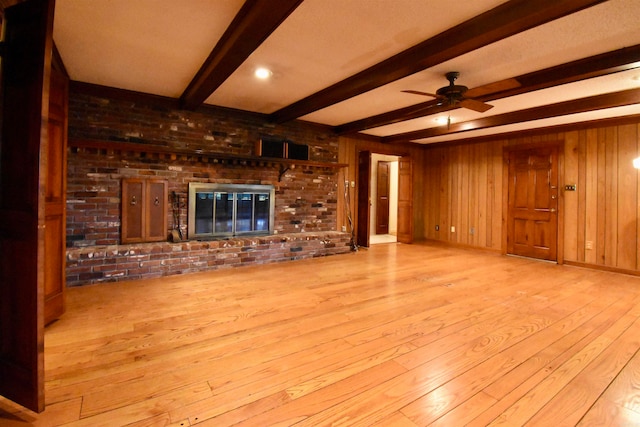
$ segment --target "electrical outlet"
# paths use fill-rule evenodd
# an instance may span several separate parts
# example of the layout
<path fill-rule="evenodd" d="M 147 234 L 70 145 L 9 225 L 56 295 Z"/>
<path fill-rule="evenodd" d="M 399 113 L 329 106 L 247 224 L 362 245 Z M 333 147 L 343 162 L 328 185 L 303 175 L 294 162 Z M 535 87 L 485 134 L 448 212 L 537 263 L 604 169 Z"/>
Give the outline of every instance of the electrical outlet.
<path fill-rule="evenodd" d="M 475 233 L 475 229 L 476 228 L 472 227 L 470 229 L 470 235 L 474 235 Z"/>
<path fill-rule="evenodd" d="M 439 231 L 439 225 L 435 225 L 435 231 Z"/>
<path fill-rule="evenodd" d="M 454 233 L 455 233 L 455 226 L 451 226 L 451 232 Z"/>
<path fill-rule="evenodd" d="M 343 225 L 342 228 L 342 232 L 346 232 L 347 230 L 346 229 L 346 225 Z"/>
<path fill-rule="evenodd" d="M 591 241 L 586 241 L 585 244 L 585 249 L 588 250 L 592 250 L 593 248 L 593 242 Z"/>

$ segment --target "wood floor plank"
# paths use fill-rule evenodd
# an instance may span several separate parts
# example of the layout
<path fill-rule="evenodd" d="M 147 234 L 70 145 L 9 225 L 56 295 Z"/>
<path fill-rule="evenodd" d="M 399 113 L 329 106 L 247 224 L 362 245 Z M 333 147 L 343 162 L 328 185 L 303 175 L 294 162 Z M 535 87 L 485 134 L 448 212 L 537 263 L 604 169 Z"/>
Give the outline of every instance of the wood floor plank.
<path fill-rule="evenodd" d="M 494 356 L 485 360 L 442 386 L 437 388 L 403 408 L 401 412 L 420 426 L 431 423 L 464 402 L 489 385 L 502 378 L 507 374 L 528 360 L 536 357 L 540 348 L 547 348 L 555 343 L 590 319 L 597 313 L 601 311 L 601 301 L 591 301 L 584 306 L 575 305 L 576 311 L 536 334 L 522 341 Z"/>
<path fill-rule="evenodd" d="M 583 427 L 596 427 L 609 426 L 636 427 L 640 426 L 640 413 L 626 408 L 610 401 L 606 399 L 599 399 L 594 405 L 583 417 L 576 426 Z"/>
<path fill-rule="evenodd" d="M 555 370 L 540 383 L 488 425 L 523 425 L 533 417 L 543 406 L 547 404 L 572 380 L 607 348 L 621 334 L 634 322 L 633 316 L 623 316 L 604 332 Z"/>
<path fill-rule="evenodd" d="M 435 244 L 387 244 L 340 256 L 68 289 L 67 313 L 45 330 L 45 411 L 39 415 L 23 410 L 0 398 L 0 425 L 93 426 L 312 426 L 336 424 L 350 426 L 485 426 L 493 422 L 516 426 L 530 424 L 634 425 L 640 418 L 640 319 L 640 277 L 586 269 Z"/>
<path fill-rule="evenodd" d="M 558 423 L 566 425 L 575 425 L 589 409 L 621 371 L 640 347 L 640 321 L 636 320 L 633 324 L 616 339 L 588 366 L 557 394 L 555 398 L 541 409 L 530 421 L 533 425 L 537 423 L 541 425 L 553 423 Z"/>
<path fill-rule="evenodd" d="M 471 426 L 482 427 L 487 425 L 494 420 L 503 412 L 552 374 L 563 364 L 612 326 L 618 318 L 628 312 L 637 302 L 637 298 L 629 300 L 615 300 L 620 303 L 608 305 L 605 309 L 582 325 L 565 335 L 559 340 L 547 347 L 542 347 L 538 353 L 487 387 L 482 391 L 498 399 L 494 405 L 486 407 L 482 414 L 467 424 Z"/>

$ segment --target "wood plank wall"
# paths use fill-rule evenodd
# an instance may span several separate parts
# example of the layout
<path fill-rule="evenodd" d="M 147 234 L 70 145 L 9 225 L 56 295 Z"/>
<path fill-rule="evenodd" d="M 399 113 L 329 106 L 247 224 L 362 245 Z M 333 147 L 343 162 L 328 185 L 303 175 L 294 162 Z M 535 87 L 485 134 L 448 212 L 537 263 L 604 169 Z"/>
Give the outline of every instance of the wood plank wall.
<path fill-rule="evenodd" d="M 502 241 L 501 227 L 502 203 L 502 148 L 505 141 L 496 141 L 475 144 L 444 146 L 426 150 L 425 155 L 424 195 L 422 207 L 424 220 L 425 238 L 472 246 L 500 250 Z"/>
<path fill-rule="evenodd" d="M 640 233 L 639 172 L 632 167 L 632 159 L 639 155 L 640 135 L 640 118 L 633 121 L 621 120 L 619 124 L 595 125 L 559 133 L 548 133 L 516 138 L 489 140 L 478 143 L 430 146 L 425 147 L 422 181 L 422 195 L 420 220 L 423 224 L 416 228 L 424 231 L 423 238 L 493 250 L 503 250 L 503 234 L 502 225 L 503 207 L 507 200 L 504 188 L 503 147 L 517 145 L 559 141 L 564 143 L 560 175 L 563 180 L 560 184 L 563 205 L 561 234 L 564 261 L 630 272 L 640 272 Z M 576 184 L 577 192 L 564 191 L 565 184 Z M 451 232 L 451 226 L 455 226 L 455 232 Z"/>

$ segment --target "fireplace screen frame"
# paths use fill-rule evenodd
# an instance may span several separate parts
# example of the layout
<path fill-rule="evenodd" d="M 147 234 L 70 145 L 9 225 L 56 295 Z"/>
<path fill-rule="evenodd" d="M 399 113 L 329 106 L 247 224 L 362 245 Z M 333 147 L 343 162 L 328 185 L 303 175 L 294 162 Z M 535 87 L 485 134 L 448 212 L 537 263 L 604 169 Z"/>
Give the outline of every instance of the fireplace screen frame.
<path fill-rule="evenodd" d="M 275 197 L 275 187 L 271 185 L 258 185 L 207 183 L 189 183 L 188 206 L 188 238 L 192 240 L 208 240 L 221 239 L 242 236 L 267 235 L 273 234 L 274 225 Z M 264 228 L 265 213 L 255 212 L 263 209 L 265 205 L 257 206 L 257 203 L 264 202 L 265 194 L 268 198 L 268 226 Z M 211 221 L 207 218 L 203 221 L 202 214 L 207 211 L 206 207 L 207 203 L 211 203 Z M 247 210 L 247 202 L 251 203 L 250 218 L 246 218 Z M 261 226 L 256 226 L 257 215 L 262 219 Z M 226 205 L 217 210 L 217 204 L 222 202 Z M 216 218 L 217 213 L 221 213 L 221 218 Z M 222 230 L 217 229 L 219 225 Z M 239 214 L 243 218 L 238 218 Z"/>

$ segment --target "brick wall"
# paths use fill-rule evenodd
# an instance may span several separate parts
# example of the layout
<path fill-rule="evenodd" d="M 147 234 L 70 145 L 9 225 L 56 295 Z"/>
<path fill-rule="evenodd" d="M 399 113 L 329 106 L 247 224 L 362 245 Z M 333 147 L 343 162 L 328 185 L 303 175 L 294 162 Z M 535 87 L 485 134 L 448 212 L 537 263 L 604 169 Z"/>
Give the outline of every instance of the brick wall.
<path fill-rule="evenodd" d="M 76 84 L 71 86 L 69 106 L 69 138 L 67 194 L 67 281 L 69 286 L 215 268 L 222 266 L 281 261 L 348 251 L 349 243 L 344 234 L 336 233 L 338 169 L 327 167 L 298 167 L 290 169 L 280 176 L 279 166 L 270 163 L 215 161 L 208 154 L 222 153 L 226 155 L 254 156 L 255 143 L 263 135 L 282 137 L 310 147 L 310 160 L 334 164 L 337 159 L 337 137 L 323 128 L 299 122 L 282 125 L 269 124 L 262 116 L 223 109 L 205 108 L 194 112 L 179 110 L 166 101 L 149 97 L 113 96 L 112 91 L 99 95 Z M 224 258 L 225 248 L 221 248 L 214 242 L 200 243 L 120 245 L 122 179 L 128 177 L 151 177 L 165 179 L 169 182 L 169 194 L 175 191 L 183 203 L 180 210 L 181 226 L 186 236 L 188 182 L 211 182 L 253 184 L 273 184 L 276 189 L 275 218 L 274 230 L 280 237 L 268 244 L 238 239 L 226 244 L 238 249 L 241 256 Z M 176 155 L 121 149 L 131 143 L 141 147 L 161 147 L 181 153 Z M 87 148 L 77 141 L 109 141 L 108 148 Z M 169 221 L 167 235 L 173 227 L 171 203 L 167 203 Z M 300 247 L 286 243 L 296 240 L 299 233 L 306 243 Z M 140 253 L 148 255 L 141 267 Z M 247 256 L 258 251 L 260 256 Z"/>

